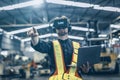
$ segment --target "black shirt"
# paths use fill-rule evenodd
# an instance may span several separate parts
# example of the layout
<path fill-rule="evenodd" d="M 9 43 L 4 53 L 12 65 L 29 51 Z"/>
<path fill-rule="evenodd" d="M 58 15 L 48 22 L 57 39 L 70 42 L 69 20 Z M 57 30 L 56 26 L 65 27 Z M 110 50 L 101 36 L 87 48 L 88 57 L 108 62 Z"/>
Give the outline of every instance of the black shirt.
<path fill-rule="evenodd" d="M 40 40 L 39 39 L 39 43 L 35 46 L 32 45 L 33 48 L 38 51 L 42 53 L 48 53 L 49 57 L 50 63 L 51 74 L 53 74 L 55 70 L 55 64 L 54 55 L 53 51 L 54 53 L 53 49 L 53 45 L 52 41 L 47 42 Z M 58 39 L 58 41 L 59 41 L 62 48 L 63 53 L 64 57 L 66 69 L 70 68 L 66 65 L 70 65 L 72 60 L 73 48 L 72 41 L 70 39 L 62 40 Z"/>

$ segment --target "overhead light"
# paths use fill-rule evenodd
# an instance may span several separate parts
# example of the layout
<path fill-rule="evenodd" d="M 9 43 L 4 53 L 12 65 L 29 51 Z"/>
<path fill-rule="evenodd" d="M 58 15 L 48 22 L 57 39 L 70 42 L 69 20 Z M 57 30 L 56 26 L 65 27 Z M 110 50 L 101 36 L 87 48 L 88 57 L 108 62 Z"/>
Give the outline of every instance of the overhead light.
<path fill-rule="evenodd" d="M 46 2 L 55 4 L 59 4 L 64 5 L 78 7 L 87 8 L 91 8 L 99 10 L 110 11 L 116 12 L 120 12 L 120 8 L 116 7 L 106 6 L 102 6 L 89 3 L 79 2 L 72 1 L 58 0 L 46 0 Z"/>
<path fill-rule="evenodd" d="M 91 41 L 97 41 L 104 40 L 108 40 L 108 38 L 90 38 L 86 40 Z"/>
<path fill-rule="evenodd" d="M 107 44 L 101 44 L 101 47 L 103 47 Z"/>
<path fill-rule="evenodd" d="M 44 3 L 44 1 L 42 0 L 35 0 L 33 1 L 35 5 L 32 6 L 37 7 Z"/>
<path fill-rule="evenodd" d="M 97 36 L 102 37 L 107 37 L 107 34 L 100 34 Z"/>
<path fill-rule="evenodd" d="M 95 32 L 94 31 L 94 29 L 89 28 L 91 29 L 87 28 L 81 27 L 72 26 L 73 31 L 74 30 L 85 31 Z"/>
<path fill-rule="evenodd" d="M 8 51 L 1 51 L 1 53 L 0 54 L 4 56 L 5 57 L 7 57 L 8 53 Z"/>
<path fill-rule="evenodd" d="M 61 0 L 46 0 L 46 2 L 56 4 L 58 4 L 70 6 L 81 7 L 86 8 L 91 7 L 91 4 L 80 2 L 69 1 Z"/>
<path fill-rule="evenodd" d="M 64 0 L 46 0 L 47 3 L 51 3 L 56 4 L 64 5 L 78 7 L 87 8 L 91 8 L 99 10 L 109 11 L 116 12 L 120 12 L 120 8 L 116 7 L 106 6 L 102 6 L 94 4 L 81 2 L 70 1 L 66 0 L 68 1 Z M 43 4 L 43 0 L 33 0 L 31 1 L 25 2 L 11 5 L 8 6 L 0 7 L 0 11 L 5 10 L 12 10 L 25 7 L 37 5 L 39 4 L 39 6 L 42 2 Z"/>
<path fill-rule="evenodd" d="M 112 41 L 110 38 L 109 43 L 110 44 L 115 44 L 117 40 L 118 42 L 119 40 L 119 38 L 112 38 Z"/>
<path fill-rule="evenodd" d="M 0 27 L 0 35 L 3 34 L 3 31 Z"/>
<path fill-rule="evenodd" d="M 84 40 L 84 38 L 83 37 L 71 36 L 70 34 L 69 38 L 79 40 Z"/>
<path fill-rule="evenodd" d="M 108 11 L 116 12 L 120 12 L 120 8 L 108 6 L 103 6 L 105 7 L 98 5 L 93 5 L 93 9 L 103 10 Z"/>
<path fill-rule="evenodd" d="M 18 60 L 20 57 L 20 55 L 16 55 L 15 58 L 15 60 Z"/>
<path fill-rule="evenodd" d="M 25 7 L 37 5 L 39 4 L 39 5 L 43 3 L 43 0 L 31 0 L 33 1 L 29 1 L 21 3 L 11 5 L 3 7 L 0 7 L 0 11 L 5 10 L 12 10 Z"/>
<path fill-rule="evenodd" d="M 72 26 L 72 28 L 73 30 L 86 31 L 94 32 L 94 29 L 83 28 L 83 27 Z M 26 32 L 31 29 L 29 28 L 26 28 L 22 29 L 9 32 L 6 33 L 8 34 L 16 34 Z M 42 24 L 44 25 L 32 26 L 36 29 L 48 28 L 49 26 L 49 24 Z M 31 26 L 31 28 L 32 28 L 32 27 Z"/>
<path fill-rule="evenodd" d="M 110 33 L 114 33 L 118 31 L 119 30 L 114 30 Z"/>
<path fill-rule="evenodd" d="M 18 30 L 17 30 L 6 33 L 9 34 L 16 34 L 24 32 L 28 32 L 26 31 L 30 30 L 30 28 L 26 28 Z M 49 24 L 43 24 L 45 25 L 34 26 L 35 29 L 39 29 L 49 27 Z M 32 28 L 32 27 L 31 26 L 31 28 Z"/>
<path fill-rule="evenodd" d="M 25 61 L 29 59 L 30 58 L 26 56 L 22 56 L 22 60 Z M 29 50 L 33 50 L 31 47 Z"/>
<path fill-rule="evenodd" d="M 13 39 L 15 37 L 12 35 L 11 34 L 10 39 Z"/>
<path fill-rule="evenodd" d="M 57 34 L 53 33 L 54 34 L 48 33 L 50 34 L 40 35 L 39 38 L 44 38 L 51 37 L 54 36 L 52 37 L 57 37 Z M 84 38 L 82 37 L 73 36 L 69 35 L 69 38 L 74 39 L 80 40 L 84 40 Z M 30 41 L 32 39 L 30 37 L 28 38 L 20 40 L 23 42 Z"/>
<path fill-rule="evenodd" d="M 119 38 L 114 38 L 111 40 L 115 41 L 119 41 Z"/>
<path fill-rule="evenodd" d="M 4 30 L 0 28 L 0 32 L 2 32 Z"/>
<path fill-rule="evenodd" d="M 115 28 L 120 29 L 120 25 L 116 25 L 112 24 L 110 26 L 111 28 Z"/>

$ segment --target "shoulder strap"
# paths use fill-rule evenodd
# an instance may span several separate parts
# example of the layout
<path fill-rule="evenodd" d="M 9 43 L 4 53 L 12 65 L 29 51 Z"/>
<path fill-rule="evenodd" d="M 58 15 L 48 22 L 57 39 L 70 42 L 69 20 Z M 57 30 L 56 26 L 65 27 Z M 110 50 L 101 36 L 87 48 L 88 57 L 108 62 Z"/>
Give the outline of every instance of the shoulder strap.
<path fill-rule="evenodd" d="M 54 40 L 56 41 L 53 41 L 54 52 L 54 56 L 56 65 L 56 72 L 59 76 L 59 74 L 63 74 L 65 72 L 65 68 L 64 59 L 61 47 L 60 42 L 59 44 L 58 40 Z"/>

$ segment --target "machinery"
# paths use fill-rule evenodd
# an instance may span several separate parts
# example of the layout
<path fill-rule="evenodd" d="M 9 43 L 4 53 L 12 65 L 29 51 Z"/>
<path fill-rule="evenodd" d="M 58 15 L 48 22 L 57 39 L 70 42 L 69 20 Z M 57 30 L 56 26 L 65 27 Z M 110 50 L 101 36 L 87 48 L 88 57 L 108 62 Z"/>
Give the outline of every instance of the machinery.
<path fill-rule="evenodd" d="M 117 54 L 113 53 L 108 54 L 106 53 L 101 53 L 101 59 L 100 63 L 94 65 L 93 68 L 94 72 L 106 72 L 117 73 L 115 74 L 119 73 L 119 64 L 117 62 Z"/>
<path fill-rule="evenodd" d="M 109 32 L 108 34 L 107 32 L 103 34 L 107 35 L 105 37 L 101 37 L 100 34 L 100 32 L 97 32 L 100 30 L 96 29 L 95 28 L 95 32 L 91 33 L 89 31 L 89 34 L 85 37 L 87 37 L 87 41 L 89 46 L 94 45 L 101 45 L 101 53 L 100 57 L 101 59 L 99 63 L 95 64 L 92 66 L 92 70 L 90 71 L 95 72 L 106 72 L 115 73 L 119 73 L 119 69 L 118 56 L 120 53 L 120 44 L 116 46 L 116 44 L 120 43 L 120 40 L 118 40 L 118 42 L 113 39 L 115 38 L 120 39 L 118 38 L 119 36 L 119 32 L 117 33 L 113 33 L 114 31 L 110 26 L 108 30 Z M 97 23 L 94 25 L 97 26 Z M 90 24 L 89 27 L 91 27 Z M 119 50 L 118 48 L 119 46 Z M 102 35 L 102 32 L 101 33 Z"/>
<path fill-rule="evenodd" d="M 95 72 L 108 72 L 118 74 L 119 72 L 119 64 L 117 60 L 118 56 L 118 52 L 117 54 L 114 50 L 114 46 L 113 45 L 110 47 L 108 47 L 108 44 L 110 43 L 105 43 L 107 44 L 103 44 L 105 45 L 101 47 L 101 49 L 100 62 L 96 64 L 95 63 L 92 67 L 92 70 L 90 70 L 94 73 Z M 100 44 L 102 41 L 102 43 L 106 40 L 108 39 L 103 39 L 99 38 L 95 39 L 96 38 L 89 40 L 94 42 L 95 41 L 99 41 Z"/>
<path fill-rule="evenodd" d="M 44 58 L 45 59 L 43 59 L 40 61 L 40 65 L 38 65 L 39 74 L 40 76 L 45 75 L 49 75 L 50 73 L 49 62 L 47 54 Z"/>

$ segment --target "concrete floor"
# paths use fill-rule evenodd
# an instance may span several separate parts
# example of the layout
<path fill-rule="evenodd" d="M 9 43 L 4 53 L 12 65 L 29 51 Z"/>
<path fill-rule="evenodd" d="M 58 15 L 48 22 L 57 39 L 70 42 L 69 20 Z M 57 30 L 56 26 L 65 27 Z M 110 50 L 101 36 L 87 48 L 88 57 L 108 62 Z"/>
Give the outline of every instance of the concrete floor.
<path fill-rule="evenodd" d="M 83 80 L 120 80 L 120 74 L 115 74 L 117 75 L 113 74 L 93 74 L 89 75 L 83 75 Z M 36 77 L 33 79 L 11 79 L 5 78 L 7 79 L 1 79 L 0 77 L 0 80 L 48 80 L 49 77 L 47 76 L 39 76 L 41 77 Z"/>
<path fill-rule="evenodd" d="M 116 75 L 112 74 L 97 74 L 93 75 L 85 75 L 83 76 L 83 80 L 120 80 L 120 74 Z"/>
<path fill-rule="evenodd" d="M 83 75 L 83 80 L 120 80 L 120 74 L 114 75 L 116 74 L 94 74 L 92 75 Z M 42 76 L 37 79 L 34 80 L 48 80 L 48 76 Z"/>

